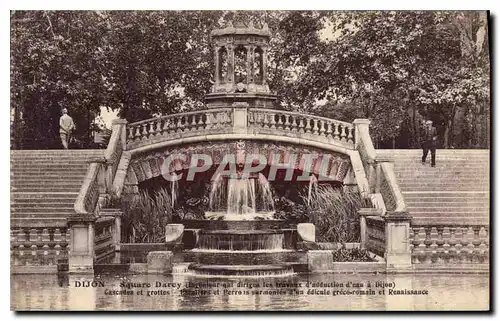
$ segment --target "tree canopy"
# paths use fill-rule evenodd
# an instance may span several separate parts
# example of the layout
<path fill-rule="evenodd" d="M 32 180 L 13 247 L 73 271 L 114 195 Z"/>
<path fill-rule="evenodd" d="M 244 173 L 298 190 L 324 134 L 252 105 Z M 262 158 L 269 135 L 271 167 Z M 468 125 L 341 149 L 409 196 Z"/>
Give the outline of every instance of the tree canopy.
<path fill-rule="evenodd" d="M 431 118 L 436 124 L 444 147 L 489 147 L 489 56 L 487 15 L 483 12 L 409 12 L 249 11 L 234 12 L 228 11 L 11 11 L 11 108 L 14 112 L 13 132 L 17 148 L 59 148 L 58 123 L 61 107 L 67 107 L 76 122 L 78 137 L 88 143 L 92 121 L 99 113 L 101 106 L 120 111 L 120 116 L 132 121 L 148 118 L 154 115 L 205 108 L 203 98 L 210 88 L 213 75 L 213 55 L 209 37 L 210 31 L 236 18 L 268 23 L 273 35 L 269 52 L 269 85 L 280 96 L 280 108 L 307 112 L 348 121 L 361 117 L 371 119 L 374 139 L 381 144 L 391 142 L 401 147 L 418 147 L 420 122 L 425 118 Z"/>

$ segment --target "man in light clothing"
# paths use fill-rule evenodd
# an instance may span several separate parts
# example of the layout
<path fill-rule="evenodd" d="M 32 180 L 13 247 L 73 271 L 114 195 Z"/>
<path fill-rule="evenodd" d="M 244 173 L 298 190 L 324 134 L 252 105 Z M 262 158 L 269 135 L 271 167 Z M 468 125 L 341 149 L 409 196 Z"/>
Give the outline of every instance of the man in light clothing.
<path fill-rule="evenodd" d="M 69 141 L 70 143 L 71 133 L 74 131 L 75 127 L 74 123 L 72 118 L 67 114 L 68 112 L 66 108 L 62 108 L 62 114 L 63 114 L 60 118 L 60 135 L 62 143 L 64 149 L 68 149 Z"/>

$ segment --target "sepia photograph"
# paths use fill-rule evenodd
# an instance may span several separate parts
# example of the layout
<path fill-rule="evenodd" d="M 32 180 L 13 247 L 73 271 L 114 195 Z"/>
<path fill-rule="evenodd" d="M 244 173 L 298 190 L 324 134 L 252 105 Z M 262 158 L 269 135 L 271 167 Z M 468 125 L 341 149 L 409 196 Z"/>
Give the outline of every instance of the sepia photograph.
<path fill-rule="evenodd" d="M 490 239 L 491 48 L 489 11 L 379 10 L 375 11 L 275 10 L 10 10 L 10 310 L 20 311 L 490 311 Z"/>

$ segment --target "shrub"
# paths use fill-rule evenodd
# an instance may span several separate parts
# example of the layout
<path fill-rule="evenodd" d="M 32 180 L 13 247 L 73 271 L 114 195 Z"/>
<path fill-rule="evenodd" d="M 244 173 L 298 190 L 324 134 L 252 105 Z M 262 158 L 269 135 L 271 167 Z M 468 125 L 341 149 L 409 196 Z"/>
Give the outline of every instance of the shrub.
<path fill-rule="evenodd" d="M 171 196 L 166 188 L 160 188 L 151 195 L 146 191 L 142 191 L 131 199 L 122 202 L 123 213 L 124 213 L 122 222 L 123 226 L 123 232 L 122 239 L 131 243 L 151 243 L 164 242 L 165 238 L 165 226 L 173 221 L 173 210 L 171 204 Z"/>
<path fill-rule="evenodd" d="M 356 242 L 360 242 L 360 227 L 358 210 L 362 207 L 361 195 L 357 192 L 349 191 L 344 191 L 341 189 L 336 189 L 330 186 L 319 186 L 317 190 L 311 194 L 311 198 L 307 207 L 307 214 L 310 222 L 316 225 L 316 234 L 318 242 L 337 242 L 341 243 Z M 307 198 L 303 202 L 307 204 Z"/>

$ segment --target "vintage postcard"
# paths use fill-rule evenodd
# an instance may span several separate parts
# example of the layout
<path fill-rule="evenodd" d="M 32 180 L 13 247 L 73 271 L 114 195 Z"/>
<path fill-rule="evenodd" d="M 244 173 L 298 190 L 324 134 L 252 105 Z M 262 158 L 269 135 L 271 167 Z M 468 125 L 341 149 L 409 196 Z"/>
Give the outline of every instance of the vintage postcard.
<path fill-rule="evenodd" d="M 490 61 L 489 12 L 483 11 L 10 11 L 11 142 L 10 225 L 11 311 L 101 310 L 204 311 L 490 311 Z"/>

